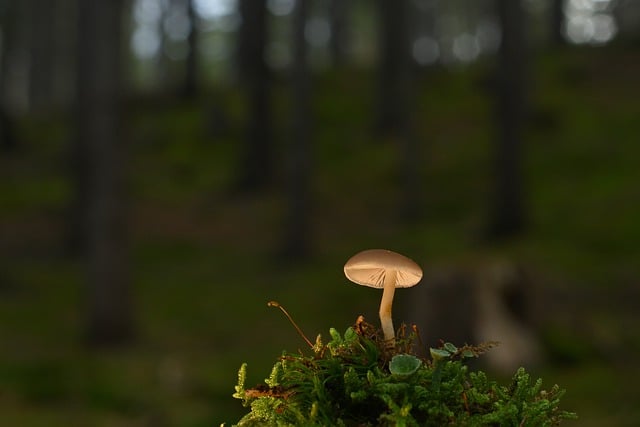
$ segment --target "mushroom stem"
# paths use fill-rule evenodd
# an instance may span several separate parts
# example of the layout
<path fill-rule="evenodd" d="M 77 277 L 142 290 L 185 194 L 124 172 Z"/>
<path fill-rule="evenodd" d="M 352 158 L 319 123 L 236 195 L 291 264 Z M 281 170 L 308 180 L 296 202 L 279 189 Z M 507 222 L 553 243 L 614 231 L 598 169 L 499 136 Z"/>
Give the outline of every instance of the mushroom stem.
<path fill-rule="evenodd" d="M 392 319 L 392 306 L 396 282 L 396 270 L 388 269 L 385 274 L 383 293 L 379 311 L 379 314 L 385 342 L 387 347 L 395 347 L 395 332 Z"/>

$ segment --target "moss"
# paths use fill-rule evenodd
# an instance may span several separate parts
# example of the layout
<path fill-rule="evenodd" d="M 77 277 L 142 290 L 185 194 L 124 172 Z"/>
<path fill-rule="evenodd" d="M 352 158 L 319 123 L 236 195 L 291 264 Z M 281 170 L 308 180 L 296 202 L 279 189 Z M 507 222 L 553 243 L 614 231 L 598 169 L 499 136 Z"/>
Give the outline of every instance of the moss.
<path fill-rule="evenodd" d="M 291 425 L 382 426 L 437 426 L 448 425 L 481 426 L 519 426 L 523 425 L 546 426 L 558 425 L 562 420 L 576 418 L 576 414 L 558 409 L 563 392 L 556 384 L 548 390 L 542 390 L 542 380 L 533 381 L 523 368 L 518 369 L 508 385 L 500 385 L 481 371 L 472 371 L 464 363 L 466 359 L 478 357 L 494 344 L 457 347 L 450 343 L 443 344 L 441 348 L 431 349 L 429 358 L 416 355 L 414 343 L 416 332 L 402 338 L 394 349 L 385 349 L 378 330 L 361 321 L 341 335 L 334 329 L 330 330 L 331 341 L 323 345 L 320 336 L 309 354 L 282 354 L 265 383 L 252 388 L 245 388 L 246 364 L 241 367 L 234 397 L 241 400 L 251 410 L 237 424 L 238 426 L 267 425 L 287 426 Z"/>

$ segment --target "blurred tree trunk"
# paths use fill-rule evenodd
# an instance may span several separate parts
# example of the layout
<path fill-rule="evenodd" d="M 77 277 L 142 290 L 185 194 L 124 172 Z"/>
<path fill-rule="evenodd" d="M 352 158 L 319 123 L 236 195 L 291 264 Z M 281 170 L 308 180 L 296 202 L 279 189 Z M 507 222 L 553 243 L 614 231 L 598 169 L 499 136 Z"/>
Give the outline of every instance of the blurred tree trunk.
<path fill-rule="evenodd" d="M 379 69 L 378 92 L 379 96 L 377 107 L 376 130 L 383 135 L 390 136 L 402 134 L 407 108 L 407 94 L 404 88 L 402 79 L 407 75 L 407 69 L 410 65 L 409 46 L 408 10 L 408 0 L 389 1 L 385 0 L 378 0 L 378 18 L 380 26 L 379 33 L 379 54 L 378 65 Z"/>
<path fill-rule="evenodd" d="M 419 218 L 422 213 L 419 171 L 420 147 L 418 139 L 413 127 L 412 113 L 414 101 L 411 95 L 411 88 L 413 83 L 412 60 L 410 53 L 410 22 L 409 15 L 410 5 L 408 0 L 393 2 L 378 0 L 380 26 L 379 91 L 377 129 L 381 135 L 391 138 L 393 143 L 397 144 L 400 154 L 398 167 L 401 190 L 400 210 L 399 215 L 404 220 L 414 220 Z"/>
<path fill-rule="evenodd" d="M 0 3 L 0 41 L 2 39 L 0 55 L 1 60 L 0 67 L 0 150 L 4 152 L 9 152 L 14 151 L 17 147 L 17 143 L 14 131 L 13 122 L 7 109 L 8 98 L 6 92 L 10 83 L 9 75 L 11 67 L 10 66 L 14 45 L 16 15 L 17 11 L 14 3 L 8 2 Z"/>
<path fill-rule="evenodd" d="M 497 0 L 498 13 L 502 31 L 502 37 L 498 57 L 498 61 L 496 94 L 498 135 L 495 156 L 495 192 L 489 228 L 489 237 L 493 238 L 504 237 L 517 234 L 522 231 L 525 225 L 524 196 L 522 163 L 523 149 L 523 130 L 526 112 L 526 94 L 527 50 L 525 32 L 526 19 L 521 0 Z"/>
<path fill-rule="evenodd" d="M 422 156 L 421 141 L 415 130 L 414 116 L 408 112 L 414 109 L 408 108 L 407 115 L 402 126 L 402 135 L 400 136 L 401 152 L 399 168 L 402 191 L 401 189 L 402 199 L 400 202 L 400 215 L 402 220 L 411 222 L 421 219 L 424 213 L 423 198 L 424 190 L 420 172 L 423 167 L 421 163 Z M 404 79 L 404 90 L 408 91 L 414 79 L 409 72 Z M 407 101 L 412 107 L 414 100 L 407 94 Z"/>
<path fill-rule="evenodd" d="M 52 106 L 54 74 L 54 39 L 56 35 L 53 31 L 55 27 L 54 23 L 57 4 L 55 0 L 42 1 L 32 0 L 25 0 L 31 3 L 30 8 L 31 21 L 30 30 L 30 54 L 29 77 L 29 103 L 31 110 L 42 111 Z"/>
<path fill-rule="evenodd" d="M 640 41 L 640 3 L 636 0 L 618 0 L 611 3 L 609 6 L 611 13 L 615 19 L 618 32 L 617 30 L 616 40 L 623 40 L 626 42 L 637 46 Z"/>
<path fill-rule="evenodd" d="M 556 46 L 560 46 L 565 44 L 564 31 L 565 16 L 564 13 L 564 4 L 565 0 L 552 0 L 550 16 L 551 20 L 551 40 L 552 44 Z"/>
<path fill-rule="evenodd" d="M 237 60 L 239 81 L 247 107 L 247 111 L 243 152 L 235 189 L 241 193 L 250 193 L 264 189 L 271 183 L 273 171 L 273 143 L 270 100 L 270 74 L 265 58 L 265 48 L 268 36 L 266 0 L 239 0 L 239 8 L 241 19 L 241 26 L 238 33 Z"/>
<path fill-rule="evenodd" d="M 124 197 L 125 159 L 121 109 L 122 89 L 122 72 L 123 0 L 78 0 L 77 113 L 76 117 L 77 137 L 75 158 L 77 170 L 78 199 L 76 204 L 78 223 L 86 251 L 88 308 L 87 317 L 87 337 L 90 343 L 96 345 L 118 345 L 132 339 L 132 309 L 130 294 L 125 202 Z"/>
<path fill-rule="evenodd" d="M 187 39 L 188 47 L 188 51 L 186 59 L 183 92 L 183 97 L 188 98 L 192 98 L 196 96 L 198 91 L 198 60 L 199 38 L 197 26 L 197 18 L 195 10 L 195 0 L 186 0 L 186 10 L 190 25 L 190 29 Z"/>
<path fill-rule="evenodd" d="M 5 20 L 2 24 L 2 82 L 2 99 L 8 113 L 13 113 L 27 111 L 29 106 L 28 81 L 29 72 L 30 30 L 31 13 L 30 9 L 31 3 L 27 1 L 6 1 L 1 3 Z"/>
<path fill-rule="evenodd" d="M 0 150 L 7 153 L 10 152 L 14 152 L 17 148 L 17 143 L 14 128 L 13 121 L 6 110 L 6 107 L 0 103 Z"/>
<path fill-rule="evenodd" d="M 183 88 L 175 84 L 173 65 L 168 53 L 170 41 L 167 31 L 165 29 L 165 24 L 170 17 L 175 8 L 181 8 L 186 0 L 169 0 L 165 3 L 160 5 L 162 10 L 160 18 L 157 23 L 157 29 L 159 36 L 159 41 L 158 54 L 154 61 L 155 69 L 152 77 L 153 81 L 153 87 L 159 90 L 176 87 L 175 91 L 181 91 L 180 95 L 183 95 Z M 134 20 L 133 16 L 131 19 Z"/>
<path fill-rule="evenodd" d="M 297 259 L 307 257 L 310 251 L 310 199 L 311 135 L 310 77 L 308 67 L 308 48 L 305 38 L 305 27 L 309 10 L 309 0 L 297 0 L 293 14 L 292 110 L 291 143 L 288 150 L 289 170 L 287 181 L 288 190 L 287 199 L 288 204 L 285 228 L 284 256 L 289 259 Z"/>
<path fill-rule="evenodd" d="M 53 59 L 52 68 L 52 104 L 57 108 L 63 107 L 66 110 L 72 109 L 75 98 L 75 76 L 76 58 L 75 45 L 77 26 L 75 25 L 76 17 L 76 0 L 55 0 L 55 22 L 52 30 L 55 35 L 53 43 L 53 51 L 51 55 Z"/>
<path fill-rule="evenodd" d="M 344 65 L 346 61 L 349 40 L 348 39 L 349 17 L 352 0 L 330 0 L 329 7 L 329 16 L 331 31 L 330 46 L 331 57 L 334 65 L 339 67 Z"/>

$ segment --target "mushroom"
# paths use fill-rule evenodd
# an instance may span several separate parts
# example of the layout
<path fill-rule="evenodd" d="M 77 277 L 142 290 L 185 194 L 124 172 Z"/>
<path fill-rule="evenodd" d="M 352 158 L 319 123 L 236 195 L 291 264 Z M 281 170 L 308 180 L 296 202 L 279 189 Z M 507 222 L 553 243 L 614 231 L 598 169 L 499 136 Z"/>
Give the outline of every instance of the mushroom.
<path fill-rule="evenodd" d="M 356 284 L 376 288 L 382 288 L 383 292 L 379 312 L 380 319 L 385 341 L 388 347 L 393 347 L 395 343 L 395 332 L 392 320 L 392 305 L 395 288 L 413 287 L 421 280 L 423 274 L 421 268 L 412 260 L 402 255 L 392 251 L 381 249 L 371 249 L 360 252 L 349 259 L 344 266 L 345 277 Z"/>

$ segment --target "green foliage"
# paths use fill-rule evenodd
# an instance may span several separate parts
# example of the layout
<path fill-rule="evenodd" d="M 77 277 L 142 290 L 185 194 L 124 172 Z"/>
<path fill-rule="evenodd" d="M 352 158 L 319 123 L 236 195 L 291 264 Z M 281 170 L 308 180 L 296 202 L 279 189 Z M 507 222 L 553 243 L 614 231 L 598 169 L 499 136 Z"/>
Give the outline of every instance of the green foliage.
<path fill-rule="evenodd" d="M 563 419 L 576 418 L 575 414 L 560 410 L 559 405 L 563 392 L 556 384 L 549 390 L 542 390 L 542 380 L 532 381 L 523 368 L 518 369 L 508 386 L 502 386 L 491 380 L 481 371 L 471 372 L 463 362 L 467 358 L 478 356 L 490 348 L 492 344 L 459 348 L 450 343 L 430 351 L 431 358 L 421 358 L 412 353 L 412 337 L 400 341 L 396 349 L 388 350 L 370 325 L 347 328 L 343 336 L 335 328 L 330 330 L 331 341 L 322 346 L 319 338 L 312 355 L 283 353 L 264 384 L 251 388 L 245 388 L 246 364 L 241 367 L 234 397 L 241 400 L 251 410 L 238 422 L 238 426 L 268 425 L 281 426 L 299 425 L 312 426 L 431 426 L 454 425 L 477 426 L 550 426 L 559 424 Z"/>
<path fill-rule="evenodd" d="M 406 354 L 399 354 L 394 356 L 391 360 L 389 364 L 389 370 L 391 374 L 396 375 L 403 376 L 407 376 L 413 374 L 420 367 L 422 363 L 420 359 L 412 355 Z"/>

